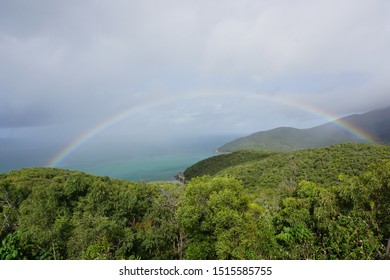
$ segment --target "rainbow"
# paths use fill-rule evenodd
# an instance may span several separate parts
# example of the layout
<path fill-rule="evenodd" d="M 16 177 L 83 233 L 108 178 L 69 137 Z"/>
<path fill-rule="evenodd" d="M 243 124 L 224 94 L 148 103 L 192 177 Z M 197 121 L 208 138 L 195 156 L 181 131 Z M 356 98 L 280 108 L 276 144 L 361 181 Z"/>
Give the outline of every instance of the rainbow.
<path fill-rule="evenodd" d="M 207 95 L 207 91 L 202 93 L 191 93 L 186 95 L 174 94 L 163 97 L 157 98 L 147 99 L 142 102 L 132 106 L 103 120 L 87 131 L 80 135 L 72 142 L 58 153 L 51 159 L 47 165 L 49 167 L 57 167 L 60 162 L 66 158 L 74 151 L 94 137 L 104 131 L 112 127 L 126 119 L 132 115 L 161 106 L 165 105 L 177 100 L 186 99 L 202 95 Z"/>
<path fill-rule="evenodd" d="M 184 94 L 173 94 L 157 98 L 148 99 L 143 101 L 109 117 L 98 123 L 93 127 L 79 136 L 55 155 L 48 163 L 47 166 L 52 167 L 56 167 L 66 158 L 76 150 L 97 135 L 121 122 L 134 114 L 165 105 L 175 101 L 213 95 L 220 94 L 222 98 L 226 96 L 226 94 L 232 94 L 232 92 L 216 93 L 212 93 L 208 90 L 200 92 L 195 92 L 183 95 Z M 250 94 L 249 96 L 258 99 L 260 98 L 269 100 L 281 104 L 294 107 L 299 109 L 321 117 L 329 121 L 334 121 L 341 128 L 350 132 L 363 142 L 374 143 L 378 141 L 375 137 L 345 121 L 338 119 L 338 117 L 330 113 L 300 101 L 287 98 L 270 97 L 272 96 L 257 93 L 256 95 Z"/>

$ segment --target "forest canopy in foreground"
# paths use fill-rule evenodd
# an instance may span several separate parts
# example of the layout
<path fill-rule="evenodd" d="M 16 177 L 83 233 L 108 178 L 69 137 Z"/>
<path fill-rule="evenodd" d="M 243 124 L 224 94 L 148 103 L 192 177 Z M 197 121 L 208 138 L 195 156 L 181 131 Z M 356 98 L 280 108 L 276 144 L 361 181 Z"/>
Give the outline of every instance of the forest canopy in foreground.
<path fill-rule="evenodd" d="M 390 147 L 354 143 L 286 153 L 273 153 L 245 151 L 208 159 L 197 164 L 186 171 L 189 181 L 183 185 L 166 182 L 132 182 L 59 169 L 41 168 L 24 169 L 0 175 L 0 259 L 387 259 L 386 246 L 390 233 Z"/>

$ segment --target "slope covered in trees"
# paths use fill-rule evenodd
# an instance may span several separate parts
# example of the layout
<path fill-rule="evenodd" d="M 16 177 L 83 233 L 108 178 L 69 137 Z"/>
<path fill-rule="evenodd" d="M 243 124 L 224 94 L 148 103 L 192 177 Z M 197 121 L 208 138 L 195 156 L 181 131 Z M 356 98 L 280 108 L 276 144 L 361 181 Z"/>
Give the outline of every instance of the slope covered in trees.
<path fill-rule="evenodd" d="M 327 148 L 285 153 L 243 152 L 221 156 L 199 164 L 199 169 L 194 170 L 203 176 L 195 176 L 185 185 L 163 182 L 143 183 L 112 179 L 73 171 L 45 168 L 24 169 L 0 175 L 0 259 L 387 259 L 385 246 L 390 234 L 390 155 L 388 147 L 353 144 L 346 144 Z"/>
<path fill-rule="evenodd" d="M 339 183 L 339 175 L 342 173 L 349 176 L 354 176 L 367 169 L 368 164 L 381 160 L 390 158 L 390 147 L 378 145 L 371 145 L 359 143 L 347 143 L 321 148 L 287 152 L 280 152 L 246 151 L 248 150 L 234 152 L 230 154 L 219 155 L 201 161 L 186 169 L 184 173 L 187 179 L 204 175 L 224 175 L 229 174 L 243 181 L 244 185 L 248 188 L 270 187 L 275 188 L 283 184 L 298 182 L 301 180 L 308 180 L 328 186 Z"/>
<path fill-rule="evenodd" d="M 122 180 L 113 180 L 107 177 L 99 177 L 77 172 L 73 172 L 57 169 L 38 169 L 26 169 L 1 175 L 0 184 L 1 217 L 0 218 L 2 246 L 0 255 L 4 258 L 61 259 L 131 259 L 140 258 L 151 259 L 155 258 L 164 259 L 178 258 L 177 224 L 171 221 L 175 219 L 176 201 L 180 191 L 180 186 L 161 182 L 154 184 L 133 183 Z"/>

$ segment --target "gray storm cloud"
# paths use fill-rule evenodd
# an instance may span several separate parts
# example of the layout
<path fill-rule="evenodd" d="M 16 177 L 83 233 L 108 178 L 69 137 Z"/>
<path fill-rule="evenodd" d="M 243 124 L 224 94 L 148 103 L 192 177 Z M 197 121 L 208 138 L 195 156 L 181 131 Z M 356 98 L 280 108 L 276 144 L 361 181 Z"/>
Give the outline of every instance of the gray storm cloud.
<path fill-rule="evenodd" d="M 156 100 L 155 104 L 133 114 L 110 131 L 111 137 L 132 138 L 152 137 L 165 133 L 172 137 L 185 134 L 230 133 L 249 133 L 282 125 L 305 127 L 326 121 L 292 106 L 280 104 L 277 100 L 295 100 L 296 105 L 301 101 L 339 116 L 378 108 L 389 104 L 390 81 L 388 77 L 390 56 L 390 1 L 351 0 L 341 1 L 265 1 L 56 1 L 15 1 L 5 0 L 0 2 L 0 136 L 4 142 L 11 134 L 14 138 L 50 141 L 61 147 L 92 127 L 120 112 Z M 35 127 L 40 131 L 27 136 L 22 127 Z M 159 105 L 159 101 L 176 95 L 189 98 L 171 98 L 168 104 Z M 263 98 L 252 98 L 260 94 Z"/>

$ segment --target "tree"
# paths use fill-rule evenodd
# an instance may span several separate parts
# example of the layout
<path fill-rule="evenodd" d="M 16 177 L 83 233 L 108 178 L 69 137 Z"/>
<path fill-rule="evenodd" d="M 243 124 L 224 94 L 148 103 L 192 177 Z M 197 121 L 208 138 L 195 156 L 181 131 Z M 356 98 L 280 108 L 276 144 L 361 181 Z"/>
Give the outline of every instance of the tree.
<path fill-rule="evenodd" d="M 243 186 L 241 182 L 231 177 L 213 177 L 206 176 L 192 179 L 186 187 L 184 200 L 182 205 L 178 210 L 178 217 L 187 235 L 187 244 L 185 258 L 190 259 L 233 259 L 264 258 L 272 249 L 273 242 L 271 226 L 266 222 L 264 210 L 251 201 L 251 197 L 245 193 Z M 266 242 L 269 245 L 263 247 Z"/>
<path fill-rule="evenodd" d="M 282 200 L 281 208 L 275 217 L 275 222 L 278 243 L 283 247 L 281 258 L 300 259 L 379 259 L 386 258 L 385 254 L 387 238 L 390 234 L 390 162 L 387 161 L 374 165 L 366 172 L 349 180 L 344 176 L 339 176 L 343 183 L 335 187 L 323 187 L 312 182 L 302 181 L 292 195 Z"/>

